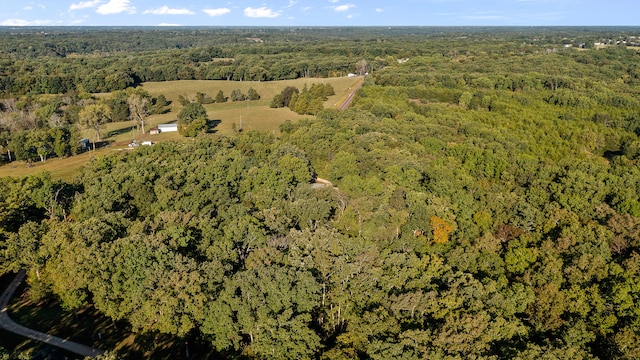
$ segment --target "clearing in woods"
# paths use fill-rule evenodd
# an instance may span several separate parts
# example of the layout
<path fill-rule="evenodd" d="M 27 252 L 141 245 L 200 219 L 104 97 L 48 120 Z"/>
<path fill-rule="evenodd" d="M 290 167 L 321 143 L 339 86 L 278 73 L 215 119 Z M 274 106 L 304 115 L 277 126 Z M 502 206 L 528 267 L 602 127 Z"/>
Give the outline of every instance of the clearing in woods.
<path fill-rule="evenodd" d="M 183 107 L 177 99 L 181 95 L 188 99 L 194 99 L 198 91 L 214 98 L 220 89 L 223 93 L 228 99 L 234 89 L 240 89 L 245 95 L 251 87 L 261 96 L 260 100 L 235 102 L 230 99 L 225 103 L 203 105 L 208 113 L 208 119 L 216 122 L 214 132 L 230 136 L 235 130 L 259 130 L 278 133 L 281 124 L 288 120 L 295 121 L 311 115 L 299 115 L 287 108 L 273 109 L 269 107 L 272 98 L 288 86 L 294 86 L 301 90 L 305 84 L 310 87 L 314 83 L 332 84 L 336 93 L 325 102 L 325 108 L 339 109 L 363 81 L 362 77 L 354 78 L 342 77 L 340 78 L 307 78 L 267 82 L 244 82 L 217 80 L 189 80 L 143 83 L 142 87 L 149 91 L 153 97 L 164 95 L 171 103 L 165 113 L 149 116 L 145 127 L 147 130 L 160 124 L 177 122 L 177 115 Z M 0 166 L 0 177 L 7 176 L 21 177 L 47 170 L 53 178 L 70 181 L 79 173 L 82 166 L 92 158 L 114 150 L 126 149 L 128 144 L 133 140 L 158 142 L 174 140 L 179 141 L 185 139 L 177 133 L 169 133 L 153 135 L 137 132 L 133 121 L 108 123 L 104 131 L 104 141 L 111 146 L 65 158 L 52 158 L 43 163 L 35 162 L 31 164 L 21 161 L 17 161 Z M 91 138 L 92 132 L 84 131 L 82 136 Z M 110 94 L 101 94 L 100 97 L 108 97 Z"/>

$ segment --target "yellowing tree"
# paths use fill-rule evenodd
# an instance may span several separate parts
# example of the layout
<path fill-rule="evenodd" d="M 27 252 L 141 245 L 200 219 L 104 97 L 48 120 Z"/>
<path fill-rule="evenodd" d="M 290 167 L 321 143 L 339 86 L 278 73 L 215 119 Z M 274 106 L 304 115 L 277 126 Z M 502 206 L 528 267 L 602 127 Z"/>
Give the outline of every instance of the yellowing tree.
<path fill-rule="evenodd" d="M 443 219 L 437 216 L 432 216 L 429 220 L 430 225 L 433 232 L 433 238 L 435 243 L 444 243 L 448 242 L 449 238 L 449 234 L 453 231 L 453 227 Z"/>

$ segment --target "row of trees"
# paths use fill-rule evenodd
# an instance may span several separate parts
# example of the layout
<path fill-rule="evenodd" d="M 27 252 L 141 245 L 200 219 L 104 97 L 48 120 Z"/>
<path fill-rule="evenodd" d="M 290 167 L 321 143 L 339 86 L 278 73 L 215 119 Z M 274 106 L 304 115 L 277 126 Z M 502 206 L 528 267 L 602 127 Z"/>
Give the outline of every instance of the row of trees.
<path fill-rule="evenodd" d="M 86 93 L 52 97 L 24 97 L 16 99 L 5 99 L 0 114 L 0 148 L 6 155 L 6 161 L 20 160 L 33 161 L 37 159 L 43 161 L 52 156 L 64 157 L 76 154 L 84 149 L 81 141 L 81 130 L 86 129 L 91 130 L 94 150 L 95 143 L 101 141 L 105 125 L 113 121 L 135 120 L 137 128 L 144 134 L 148 115 L 155 113 L 161 113 L 169 103 L 163 95 L 154 98 L 143 88 L 129 88 L 112 94 L 108 98 L 98 99 Z"/>
<path fill-rule="evenodd" d="M 336 28 L 326 32 L 336 33 L 336 37 L 325 38 L 311 29 L 297 29 L 293 32 L 265 28 L 249 36 L 244 29 L 202 30 L 193 32 L 146 30 L 108 31 L 97 33 L 83 29 L 58 29 L 45 37 L 39 32 L 26 32 L 17 36 L 0 31 L 0 93 L 6 95 L 39 94 L 60 94 L 72 91 L 96 93 L 109 92 L 135 86 L 143 82 L 198 79 L 205 80 L 264 81 L 291 79 L 306 77 L 326 77 L 345 76 L 349 73 L 374 73 L 403 59 L 427 56 L 444 58 L 491 55 L 498 60 L 507 56 L 521 56 L 526 62 L 528 56 L 546 53 L 555 54 L 570 53 L 588 63 L 598 63 L 591 53 L 578 54 L 563 47 L 565 40 L 583 38 L 584 34 L 573 29 L 550 31 L 543 36 L 528 29 L 447 29 L 441 33 L 422 28 L 382 29 L 376 33 Z M 592 31 L 590 43 L 608 37 L 617 37 L 615 29 Z M 414 76 L 433 77 L 433 72 L 418 71 Z M 385 81 L 400 81 L 407 76 L 399 73 L 397 79 L 390 78 Z M 261 38 L 265 43 L 256 43 L 245 38 Z M 499 86 L 519 86 L 506 81 Z M 624 52 L 624 48 L 614 48 L 609 50 Z M 424 39 L 428 39 L 429 45 L 425 46 Z M 121 56 L 123 52 L 134 56 Z M 456 37 L 454 42 L 447 35 Z M 624 34 L 621 28 L 618 34 Z"/>
<path fill-rule="evenodd" d="M 182 95 L 178 95 L 178 100 L 181 105 L 185 106 L 190 103 L 195 102 L 202 104 L 223 103 L 227 102 L 230 98 L 233 102 L 249 100 L 254 101 L 260 99 L 260 96 L 256 90 L 251 87 L 247 90 L 247 94 L 244 94 L 241 89 L 236 89 L 231 92 L 230 97 L 226 97 L 223 91 L 219 90 L 214 98 L 205 93 L 197 92 L 194 98 L 189 98 Z"/>
<path fill-rule="evenodd" d="M 33 161 L 37 158 L 43 162 L 48 158 L 52 156 L 63 157 L 74 155 L 82 150 L 79 134 L 76 127 L 65 127 L 59 128 L 47 128 L 37 129 L 17 133 L 13 136 L 8 132 L 4 132 L 0 133 L 2 146 L 6 152 L 7 161 L 18 160 L 22 160 Z"/>
<path fill-rule="evenodd" d="M 328 96 L 335 95 L 335 91 L 332 86 L 329 84 L 314 83 L 310 88 L 307 88 L 306 83 L 301 93 L 296 87 L 289 86 L 284 89 L 271 100 L 270 105 L 271 108 L 289 107 L 293 111 L 302 115 L 315 115 L 324 108 L 324 102 L 327 100 Z"/>
<path fill-rule="evenodd" d="M 294 79 L 304 77 L 337 77 L 355 71 L 356 60 L 349 56 L 327 57 L 324 53 L 312 58 L 299 54 L 296 48 L 285 49 L 282 54 L 260 55 L 236 53 L 232 60 L 194 62 L 178 50 L 167 50 L 160 53 L 138 53 L 130 57 L 108 55 L 97 57 L 93 55 L 70 59 L 44 58 L 37 60 L 25 59 L 7 63 L 2 69 L 0 80 L 0 92 L 3 96 L 30 94 L 59 94 L 73 91 L 95 93 L 111 92 L 136 86 L 144 82 L 156 81 L 193 80 L 264 81 Z M 381 67 L 384 61 L 375 62 Z"/>

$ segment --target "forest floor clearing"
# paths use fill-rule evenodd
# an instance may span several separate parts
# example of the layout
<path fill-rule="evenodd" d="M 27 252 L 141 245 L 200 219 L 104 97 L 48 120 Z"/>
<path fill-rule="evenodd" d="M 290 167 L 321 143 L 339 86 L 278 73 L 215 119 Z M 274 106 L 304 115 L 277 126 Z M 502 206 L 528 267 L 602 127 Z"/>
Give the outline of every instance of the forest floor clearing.
<path fill-rule="evenodd" d="M 185 141 L 183 137 L 176 132 L 151 135 L 149 129 L 165 123 L 175 123 L 182 106 L 177 99 L 181 95 L 187 98 L 195 98 L 196 93 L 201 92 L 214 98 L 220 89 L 228 97 L 234 89 L 239 89 L 246 94 L 250 86 L 261 95 L 260 100 L 208 104 L 204 105 L 210 119 L 216 124 L 212 131 L 219 134 L 230 135 L 240 129 L 244 131 L 257 130 L 278 133 L 280 125 L 289 120 L 293 122 L 312 115 L 300 115 L 287 108 L 274 109 L 269 107 L 272 98 L 289 85 L 302 89 L 306 84 L 309 88 L 314 83 L 332 84 L 336 94 L 329 97 L 325 104 L 326 108 L 340 108 L 355 92 L 365 79 L 361 77 L 355 78 L 341 77 L 339 78 L 307 78 L 267 82 L 244 82 L 217 80 L 187 80 L 145 83 L 141 85 L 154 96 L 164 95 L 171 102 L 166 113 L 148 116 L 145 127 L 146 133 L 142 135 L 136 128 L 134 121 L 114 122 L 106 125 L 104 131 L 103 145 L 108 145 L 77 155 L 64 158 L 54 158 L 41 162 L 32 162 L 16 161 L 0 166 L 0 177 L 8 176 L 21 177 L 44 171 L 50 172 L 52 178 L 70 181 L 80 173 L 82 166 L 95 157 L 109 153 L 115 149 L 122 149 L 135 140 L 139 142 L 148 141 L 156 142 L 171 141 Z M 92 132 L 84 131 L 82 136 L 91 138 Z"/>

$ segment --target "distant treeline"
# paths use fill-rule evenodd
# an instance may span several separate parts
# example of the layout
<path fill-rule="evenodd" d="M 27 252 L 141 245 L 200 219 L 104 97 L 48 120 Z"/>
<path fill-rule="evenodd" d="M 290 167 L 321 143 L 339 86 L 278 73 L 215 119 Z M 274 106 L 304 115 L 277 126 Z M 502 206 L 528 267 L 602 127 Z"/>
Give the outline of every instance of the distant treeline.
<path fill-rule="evenodd" d="M 585 32 L 572 28 L 540 29 L 536 32 L 518 28 L 495 29 L 485 28 L 410 28 L 332 28 L 324 29 L 302 28 L 233 29 L 219 28 L 191 28 L 172 30 L 162 30 L 155 28 L 129 28 L 121 30 L 90 30 L 85 28 L 45 29 L 29 28 L 20 32 L 0 31 L 0 94 L 7 96 L 30 94 L 58 94 L 73 91 L 83 91 L 94 93 L 121 90 L 147 81 L 200 80 L 264 81 L 314 77 L 344 76 L 356 70 L 356 62 L 367 58 L 370 71 L 376 71 L 402 58 L 439 54 L 445 57 L 457 54 L 479 54 L 514 55 L 559 50 L 568 42 L 590 44 L 603 38 L 615 37 L 621 30 L 610 28 L 600 28 L 593 32 Z"/>

